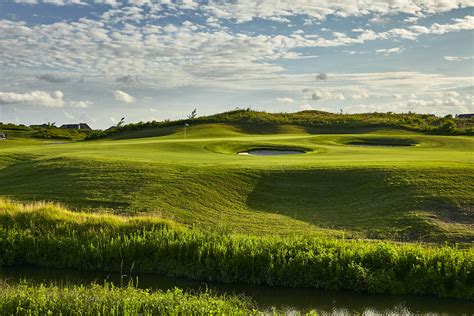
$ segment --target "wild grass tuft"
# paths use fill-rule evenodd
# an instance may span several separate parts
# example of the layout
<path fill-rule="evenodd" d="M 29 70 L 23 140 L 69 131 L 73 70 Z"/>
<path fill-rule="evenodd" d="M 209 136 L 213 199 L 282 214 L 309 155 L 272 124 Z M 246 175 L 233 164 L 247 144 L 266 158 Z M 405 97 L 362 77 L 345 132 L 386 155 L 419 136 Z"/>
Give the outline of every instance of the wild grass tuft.
<path fill-rule="evenodd" d="M 93 284 L 89 286 L 78 286 L 64 287 L 51 284 L 35 286 L 24 282 L 16 285 L 10 285 L 5 282 L 0 281 L 0 315 L 7 315 L 150 315 L 252 315 L 257 313 L 249 299 L 235 296 L 218 296 L 210 292 L 191 294 L 176 288 L 168 291 L 154 291 L 139 289 L 130 284 L 121 288 L 108 283 L 103 285 Z"/>
<path fill-rule="evenodd" d="M 342 240 L 319 237 L 306 237 L 256 236 L 211 232 L 198 229 L 189 229 L 169 221 L 144 217 L 124 217 L 108 215 L 96 215 L 69 212 L 55 205 L 43 204 L 20 204 L 4 201 L 0 205 L 0 265 L 30 264 L 48 267 L 64 267 L 85 270 L 114 271 L 128 270 L 133 266 L 135 272 L 151 272 L 230 283 L 237 282 L 296 287 L 309 287 L 340 290 L 350 290 L 374 293 L 407 293 L 474 299 L 474 249 L 459 249 L 447 246 L 428 246 L 420 244 L 398 244 L 391 242 L 373 242 L 362 240 Z"/>

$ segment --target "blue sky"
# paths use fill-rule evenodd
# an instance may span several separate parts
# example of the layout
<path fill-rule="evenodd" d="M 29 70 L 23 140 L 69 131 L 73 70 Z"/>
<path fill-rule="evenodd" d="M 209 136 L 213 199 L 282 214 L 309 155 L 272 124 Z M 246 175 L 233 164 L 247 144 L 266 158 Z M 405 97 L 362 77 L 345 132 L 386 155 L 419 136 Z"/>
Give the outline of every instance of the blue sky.
<path fill-rule="evenodd" d="M 0 0 L 0 121 L 30 124 L 49 122 L 65 123 L 86 122 L 97 128 L 106 128 L 125 116 L 127 122 L 182 118 L 196 107 L 200 116 L 242 107 L 275 112 L 292 112 L 309 109 L 351 113 L 380 111 L 433 113 L 439 115 L 474 112 L 473 80 L 474 64 L 474 0 L 390 0 L 341 1 L 277 0 L 244 1 L 148 0 Z"/>

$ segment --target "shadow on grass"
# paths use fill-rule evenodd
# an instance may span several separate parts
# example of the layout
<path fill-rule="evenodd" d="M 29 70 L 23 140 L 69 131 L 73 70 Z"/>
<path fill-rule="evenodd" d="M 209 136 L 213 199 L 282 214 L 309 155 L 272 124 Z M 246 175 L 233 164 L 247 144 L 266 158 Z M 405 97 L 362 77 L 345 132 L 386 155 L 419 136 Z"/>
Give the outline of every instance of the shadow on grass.
<path fill-rule="evenodd" d="M 43 201 L 41 200 L 63 203 L 74 208 L 98 209 L 103 208 L 123 209 L 128 207 L 129 203 L 114 201 L 114 192 L 119 192 L 123 194 L 127 187 L 116 181 L 117 177 L 109 173 L 111 170 L 105 170 L 99 171 L 92 168 L 88 168 L 83 161 L 77 162 L 66 159 L 57 158 L 48 160 L 34 160 L 18 162 L 0 170 L 0 189 L 1 195 L 6 196 L 12 199 L 22 201 Z M 93 179 L 101 178 L 113 178 L 113 181 L 99 183 Z"/>
<path fill-rule="evenodd" d="M 431 228 L 421 224 L 417 221 L 404 221 L 404 226 L 400 226 L 399 218 L 418 207 L 416 189 L 412 185 L 397 181 L 392 172 L 378 169 L 313 169 L 311 170 L 297 170 L 279 171 L 262 174 L 261 178 L 247 198 L 247 206 L 255 210 L 284 215 L 313 224 L 320 227 L 364 231 L 368 237 L 404 239 L 411 236 L 419 236 Z"/>

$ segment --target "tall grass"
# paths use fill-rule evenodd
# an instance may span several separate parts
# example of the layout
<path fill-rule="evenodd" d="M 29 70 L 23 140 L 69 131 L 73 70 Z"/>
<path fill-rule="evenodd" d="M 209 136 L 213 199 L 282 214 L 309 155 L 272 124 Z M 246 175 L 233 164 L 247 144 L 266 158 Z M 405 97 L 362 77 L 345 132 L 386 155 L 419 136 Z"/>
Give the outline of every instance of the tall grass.
<path fill-rule="evenodd" d="M 188 229 L 170 221 L 143 217 L 124 217 L 70 212 L 55 205 L 42 203 L 25 205 L 2 201 L 0 205 L 0 265 L 31 264 L 48 267 L 66 267 L 86 270 L 119 271 L 133 267 L 135 272 L 154 272 L 229 283 L 236 282 L 297 287 L 295 286 L 362 291 L 373 293 L 408 293 L 474 299 L 474 249 L 458 249 L 446 246 L 431 247 L 418 244 L 398 244 L 387 242 L 371 242 L 360 240 L 341 240 L 312 237 L 260 237 L 212 232 L 195 229 Z"/>
<path fill-rule="evenodd" d="M 144 315 L 246 315 L 257 314 L 250 301 L 236 296 L 216 296 L 211 293 L 190 294 L 176 288 L 172 290 L 152 292 L 148 290 L 138 289 L 131 285 L 123 287 L 116 287 L 111 284 L 83 286 L 62 287 L 55 285 L 43 285 L 35 286 L 25 283 L 10 285 L 4 282 L 0 282 L 0 315 Z"/>

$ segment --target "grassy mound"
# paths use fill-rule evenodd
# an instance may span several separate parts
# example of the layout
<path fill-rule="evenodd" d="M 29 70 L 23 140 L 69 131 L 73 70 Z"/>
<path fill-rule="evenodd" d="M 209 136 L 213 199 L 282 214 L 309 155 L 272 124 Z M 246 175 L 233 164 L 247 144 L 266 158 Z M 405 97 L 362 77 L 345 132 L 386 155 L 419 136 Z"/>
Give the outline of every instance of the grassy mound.
<path fill-rule="evenodd" d="M 89 135 L 87 139 L 95 139 L 109 137 L 122 139 L 127 138 L 162 136 L 173 133 L 187 122 L 194 125 L 211 124 L 227 124 L 240 132 L 248 134 L 262 134 L 323 133 L 355 133 L 387 128 L 391 129 L 408 130 L 426 133 L 448 135 L 474 135 L 474 120 L 448 117 L 441 118 L 434 115 L 408 113 L 401 114 L 389 113 L 337 114 L 320 111 L 303 111 L 295 113 L 271 113 L 254 111 L 249 109 L 241 109 L 212 115 L 195 118 L 191 120 L 164 121 L 160 122 L 155 121 L 134 123 L 118 127 L 113 127 L 105 131 L 97 131 Z"/>
<path fill-rule="evenodd" d="M 103 211 L 118 214 L 143 214 L 171 219 L 187 225 L 251 234 L 318 235 L 390 239 L 400 241 L 454 242 L 467 243 L 474 241 L 474 176 L 472 160 L 473 137 L 431 136 L 393 130 L 381 131 L 361 134 L 315 135 L 294 131 L 294 134 L 252 135 L 243 134 L 233 127 L 225 124 L 190 126 L 185 140 L 182 129 L 163 137 L 94 141 L 47 145 L 26 139 L 9 139 L 3 143 L 0 152 L 0 190 L 4 196 L 21 201 L 47 200 L 63 203 L 77 211 Z M 242 157 L 234 153 L 260 147 L 303 149 L 307 154 L 275 157 Z M 350 146 L 346 143 L 363 139 L 367 142 L 394 142 L 402 144 L 416 143 L 416 146 Z"/>
<path fill-rule="evenodd" d="M 216 296 L 210 293 L 192 294 L 185 293 L 178 289 L 163 291 L 153 291 L 138 289 L 131 285 L 124 287 L 116 287 L 111 284 L 84 286 L 65 287 L 54 285 L 45 285 L 35 286 L 24 283 L 13 285 L 0 281 L 0 314 L 5 315 L 132 315 L 168 315 L 195 314 L 218 315 L 227 314 L 250 315 L 258 314 L 250 302 L 234 296 Z"/>
<path fill-rule="evenodd" d="M 126 217 L 71 212 L 55 205 L 42 203 L 26 205 L 3 201 L 0 205 L 0 265 L 30 264 L 48 267 L 63 267 L 87 270 L 118 271 L 133 269 L 137 272 L 153 272 L 230 283 L 237 282 L 298 287 L 299 286 L 329 289 L 342 289 L 378 293 L 401 293 L 424 294 L 467 299 L 474 299 L 474 253 L 472 248 L 464 250 L 446 246 L 430 247 L 417 244 L 406 245 L 387 242 L 371 242 L 360 240 L 341 240 L 318 237 L 308 237 L 252 236 L 186 228 L 176 223 L 154 217 Z"/>

